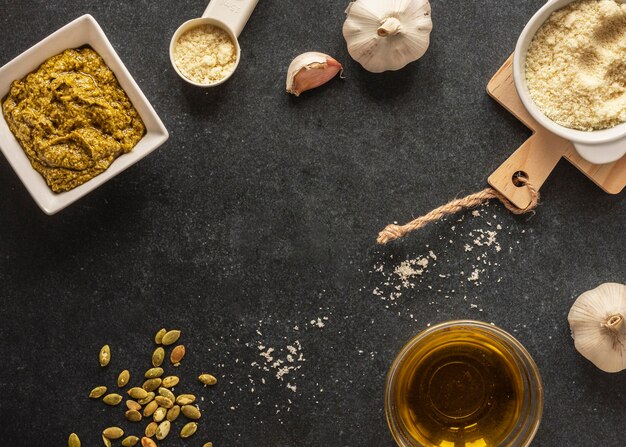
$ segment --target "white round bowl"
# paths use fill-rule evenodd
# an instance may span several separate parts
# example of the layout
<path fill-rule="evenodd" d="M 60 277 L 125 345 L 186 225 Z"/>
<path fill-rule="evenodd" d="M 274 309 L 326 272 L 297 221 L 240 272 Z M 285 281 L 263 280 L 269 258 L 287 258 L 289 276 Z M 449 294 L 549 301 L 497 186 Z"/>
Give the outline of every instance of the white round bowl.
<path fill-rule="evenodd" d="M 525 70 L 527 51 L 536 33 L 552 13 L 577 0 L 549 0 L 529 21 L 519 38 L 515 51 L 513 65 L 515 85 L 523 104 L 534 119 L 549 131 L 572 142 L 578 153 L 586 160 L 595 164 L 604 164 L 617 161 L 626 154 L 626 122 L 609 129 L 587 132 L 568 128 L 558 124 L 546 116 L 532 100 L 526 82 Z"/>

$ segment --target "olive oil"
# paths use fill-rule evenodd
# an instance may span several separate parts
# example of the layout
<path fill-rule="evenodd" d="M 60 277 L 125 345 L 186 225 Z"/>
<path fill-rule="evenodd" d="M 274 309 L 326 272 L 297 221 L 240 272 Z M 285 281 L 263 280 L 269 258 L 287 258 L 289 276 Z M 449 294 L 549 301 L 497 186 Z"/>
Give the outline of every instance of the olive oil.
<path fill-rule="evenodd" d="M 396 370 L 397 376 L 392 388 L 399 425 L 403 428 L 406 437 L 415 441 L 417 445 L 447 447 L 496 447 L 507 444 L 507 439 L 517 424 L 524 404 L 524 380 L 521 370 L 511 352 L 505 345 L 482 331 L 469 328 L 446 330 L 431 334 L 403 358 Z"/>

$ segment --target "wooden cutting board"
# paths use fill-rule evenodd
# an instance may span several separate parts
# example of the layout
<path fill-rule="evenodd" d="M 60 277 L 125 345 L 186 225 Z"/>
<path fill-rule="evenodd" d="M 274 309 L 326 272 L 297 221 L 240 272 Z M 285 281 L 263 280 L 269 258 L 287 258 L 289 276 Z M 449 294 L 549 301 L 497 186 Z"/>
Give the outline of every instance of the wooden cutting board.
<path fill-rule="evenodd" d="M 518 187 L 514 184 L 514 176 L 519 172 L 523 172 L 535 188 L 539 190 L 562 157 L 565 158 L 607 193 L 612 194 L 619 194 L 626 185 L 626 156 L 614 163 L 603 165 L 594 165 L 581 158 L 569 141 L 555 135 L 544 128 L 532 118 L 523 105 L 518 95 L 514 84 L 512 62 L 512 55 L 490 81 L 487 88 L 488 94 L 497 101 L 515 116 L 532 131 L 533 135 L 506 160 L 488 179 L 490 185 L 506 197 L 514 204 L 521 209 L 527 208 L 531 200 L 529 192 L 526 188 Z"/>

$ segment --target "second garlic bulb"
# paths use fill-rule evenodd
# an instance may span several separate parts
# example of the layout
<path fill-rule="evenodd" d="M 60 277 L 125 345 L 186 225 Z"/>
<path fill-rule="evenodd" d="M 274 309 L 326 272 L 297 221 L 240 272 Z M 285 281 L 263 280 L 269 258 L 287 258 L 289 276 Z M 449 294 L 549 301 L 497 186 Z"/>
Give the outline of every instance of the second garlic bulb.
<path fill-rule="evenodd" d="M 347 42 L 350 55 L 368 71 L 378 73 L 390 70 L 399 70 L 411 62 L 421 58 L 429 47 L 430 39 L 430 33 L 432 29 L 431 8 L 428 0 L 356 0 L 349 5 L 346 11 L 347 17 L 343 27 L 343 34 Z"/>
<path fill-rule="evenodd" d="M 586 358 L 592 362 L 603 371 L 613 373 L 626 369 L 626 285 L 615 283 L 605 283 L 594 289 L 583 293 L 576 301 L 569 312 L 568 319 L 577 350 Z"/>

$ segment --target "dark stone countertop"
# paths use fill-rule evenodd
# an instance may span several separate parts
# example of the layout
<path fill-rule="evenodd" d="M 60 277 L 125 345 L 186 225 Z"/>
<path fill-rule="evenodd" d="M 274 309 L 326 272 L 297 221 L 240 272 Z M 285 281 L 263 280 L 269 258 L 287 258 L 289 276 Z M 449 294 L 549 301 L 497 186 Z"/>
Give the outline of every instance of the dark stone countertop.
<path fill-rule="evenodd" d="M 535 357 L 545 381 L 545 414 L 533 446 L 620 446 L 626 442 L 625 374 L 603 374 L 574 351 L 566 316 L 577 295 L 606 281 L 626 282 L 624 223 L 626 219 L 624 195 L 608 196 L 563 160 L 543 188 L 543 203 L 533 219 L 514 217 L 497 204 L 451 218 L 389 247 L 375 246 L 376 233 L 389 222 L 407 220 L 451 199 L 483 188 L 490 173 L 529 136 L 528 130 L 488 97 L 484 86 L 512 51 L 519 31 L 542 2 L 433 0 L 434 29 L 431 48 L 423 59 L 396 73 L 369 74 L 348 56 L 341 30 L 346 2 L 261 0 L 240 39 L 244 57 L 235 76 L 222 87 L 205 91 L 186 86 L 170 67 L 167 48 L 176 26 L 202 13 L 206 5 L 200 1 L 2 0 L 0 7 L 0 65 L 83 13 L 93 14 L 171 133 L 169 141 L 155 153 L 54 217 L 40 211 L 3 157 L 0 165 L 0 445 L 14 447 L 64 446 L 69 432 L 77 431 L 86 447 L 101 445 L 100 430 L 122 422 L 121 412 L 85 398 L 92 387 L 103 384 L 113 387 L 118 372 L 128 367 L 135 380 L 148 365 L 155 331 L 162 326 L 181 329 L 188 354 L 177 372 L 184 381 L 178 388 L 197 393 L 205 415 L 194 438 L 186 442 L 172 435 L 159 446 L 199 446 L 211 439 L 215 446 L 393 446 L 384 415 L 382 394 L 386 372 L 402 345 L 429 324 L 465 317 L 494 323 L 515 335 Z M 286 68 L 293 57 L 307 50 L 327 51 L 345 64 L 346 77 L 298 99 L 284 93 Z M 432 249 L 428 269 L 405 288 L 393 270 L 403 261 L 427 256 Z M 281 379 L 260 354 L 271 348 L 273 358 L 293 367 Z M 111 344 L 113 359 L 106 371 L 97 366 L 97 354 L 103 343 Z M 203 390 L 193 377 L 204 370 L 220 378 L 217 387 Z M 481 231 L 496 231 L 496 243 L 480 246 Z M 306 360 L 288 361 L 289 345 Z M 478 282 L 467 280 L 478 267 Z M 124 422 L 128 433 L 140 432 Z"/>

